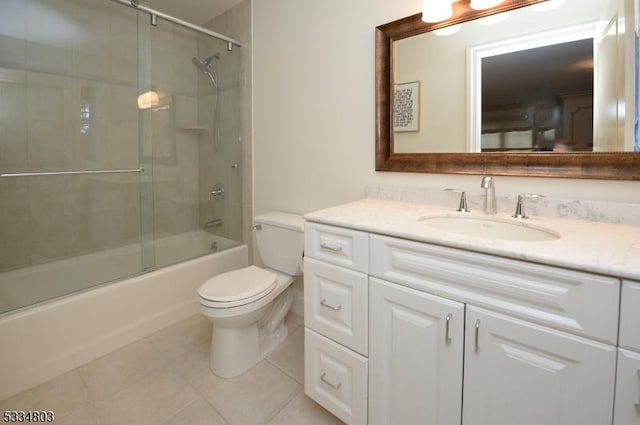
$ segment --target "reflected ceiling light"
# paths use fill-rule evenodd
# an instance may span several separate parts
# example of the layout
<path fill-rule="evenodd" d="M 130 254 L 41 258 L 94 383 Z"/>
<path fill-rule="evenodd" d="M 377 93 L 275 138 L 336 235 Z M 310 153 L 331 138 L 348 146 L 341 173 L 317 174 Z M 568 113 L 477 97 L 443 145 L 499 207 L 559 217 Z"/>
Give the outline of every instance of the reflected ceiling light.
<path fill-rule="evenodd" d="M 537 11 L 545 11 L 554 9 L 558 7 L 559 7 L 565 3 L 565 0 L 548 0 L 540 3 L 535 4 L 531 6 L 531 9 Z"/>
<path fill-rule="evenodd" d="M 140 110 L 151 109 L 160 106 L 160 99 L 158 93 L 152 89 L 148 89 L 139 95 L 137 101 L 138 107 Z"/>
<path fill-rule="evenodd" d="M 470 5 L 471 8 L 476 10 L 480 10 L 487 9 L 497 6 L 503 2 L 503 0 L 471 0 Z"/>
<path fill-rule="evenodd" d="M 461 26 L 460 24 L 456 24 L 456 25 L 449 26 L 432 31 L 435 35 L 440 36 L 444 36 L 451 35 L 456 33 L 460 30 Z"/>
<path fill-rule="evenodd" d="M 153 88 L 147 88 L 138 96 L 137 103 L 139 110 L 146 110 L 150 109 L 156 111 L 168 108 L 172 101 L 171 96 L 161 97 L 159 93 Z"/>
<path fill-rule="evenodd" d="M 496 24 L 505 20 L 509 17 L 509 12 L 502 12 L 504 13 L 500 13 L 484 17 L 477 20 L 478 23 L 484 25 L 489 25 Z"/>
<path fill-rule="evenodd" d="M 429 23 L 439 22 L 447 19 L 453 16 L 452 0 L 422 0 L 423 6 L 422 17 L 422 21 Z"/>
<path fill-rule="evenodd" d="M 586 58 L 576 62 L 570 65 L 567 69 L 570 71 L 577 72 L 581 72 L 585 71 L 589 72 L 594 70 L 594 62 L 593 57 L 589 57 L 591 58 Z"/>

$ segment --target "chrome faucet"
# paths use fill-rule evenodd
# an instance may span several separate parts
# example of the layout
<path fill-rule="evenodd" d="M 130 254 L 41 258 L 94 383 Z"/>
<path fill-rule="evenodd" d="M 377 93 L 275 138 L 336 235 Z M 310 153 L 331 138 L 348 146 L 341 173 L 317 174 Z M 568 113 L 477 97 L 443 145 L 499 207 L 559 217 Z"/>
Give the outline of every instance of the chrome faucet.
<path fill-rule="evenodd" d="M 489 176 L 484 176 L 481 183 L 481 187 L 486 190 L 485 191 L 484 214 L 497 214 L 497 207 L 495 191 L 495 187 L 493 177 Z"/>

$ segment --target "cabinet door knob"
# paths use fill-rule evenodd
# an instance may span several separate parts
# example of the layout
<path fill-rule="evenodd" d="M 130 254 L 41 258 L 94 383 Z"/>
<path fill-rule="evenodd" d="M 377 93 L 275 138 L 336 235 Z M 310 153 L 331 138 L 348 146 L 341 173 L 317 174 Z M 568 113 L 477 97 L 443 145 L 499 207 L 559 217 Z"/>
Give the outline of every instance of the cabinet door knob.
<path fill-rule="evenodd" d="M 477 319 L 475 323 L 475 351 L 477 352 L 479 349 L 479 331 L 481 322 L 480 319 Z"/>
<path fill-rule="evenodd" d="M 322 373 L 321 377 L 320 378 L 323 382 L 335 390 L 337 390 L 341 388 L 342 384 L 343 383 L 339 382 L 336 384 L 331 383 L 326 377 L 326 373 Z"/>
<path fill-rule="evenodd" d="M 452 314 L 450 313 L 446 315 L 445 321 L 446 319 L 446 324 L 445 341 L 447 344 L 451 342 L 452 339 L 450 335 L 450 323 L 452 318 Z"/>

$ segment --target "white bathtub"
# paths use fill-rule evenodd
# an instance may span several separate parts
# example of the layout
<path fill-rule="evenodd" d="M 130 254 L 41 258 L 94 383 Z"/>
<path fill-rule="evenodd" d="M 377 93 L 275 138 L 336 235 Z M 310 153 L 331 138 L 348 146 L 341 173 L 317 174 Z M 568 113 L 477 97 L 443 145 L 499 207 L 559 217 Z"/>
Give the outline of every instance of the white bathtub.
<path fill-rule="evenodd" d="M 140 274 L 142 269 L 142 255 L 140 243 L 128 246 L 112 249 L 19 269 L 12 271 L 0 273 L 0 314 L 13 311 L 24 306 L 29 306 L 58 297 L 67 295 L 105 283 Z M 157 239 L 150 251 L 155 254 L 155 269 L 185 261 L 200 256 L 204 253 L 215 253 L 240 244 L 236 242 L 204 231 L 195 231 Z"/>
<path fill-rule="evenodd" d="M 0 318 L 0 400 L 55 377 L 191 315 L 198 312 L 196 290 L 206 279 L 217 274 L 246 266 L 248 262 L 248 248 L 244 245 L 224 249 L 232 241 L 217 239 L 219 251 L 208 255 L 158 269 L 154 271 L 7 314 Z M 23 292 L 47 291 L 53 285 L 66 285 L 72 289 L 81 286 L 86 273 L 108 276 L 111 265 L 125 267 L 120 262 L 133 261 L 139 269 L 139 258 L 129 246 L 111 252 L 100 260 L 93 254 L 3 274 L 5 279 L 0 298 L 24 296 L 15 289 L 25 284 L 30 288 Z M 211 234 L 196 231 L 192 235 L 156 241 L 156 264 L 176 258 L 167 251 L 177 250 L 186 257 L 190 248 L 198 250 L 202 243 L 211 244 Z M 68 267 L 74 267 L 74 278 L 69 280 Z M 84 267 L 78 267 L 77 261 L 83 261 Z"/>

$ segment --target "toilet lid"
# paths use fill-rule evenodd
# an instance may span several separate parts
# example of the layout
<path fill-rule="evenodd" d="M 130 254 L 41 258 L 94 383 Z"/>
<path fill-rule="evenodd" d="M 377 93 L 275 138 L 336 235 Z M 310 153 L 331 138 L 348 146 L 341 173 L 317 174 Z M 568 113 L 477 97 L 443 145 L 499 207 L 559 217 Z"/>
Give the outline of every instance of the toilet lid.
<path fill-rule="evenodd" d="M 276 285 L 276 280 L 277 276 L 273 273 L 261 268 L 252 265 L 241 269 L 235 270 L 218 275 L 206 281 L 198 290 L 199 296 L 206 300 L 221 303 L 221 307 L 228 307 L 245 304 L 261 298 L 271 292 Z"/>

